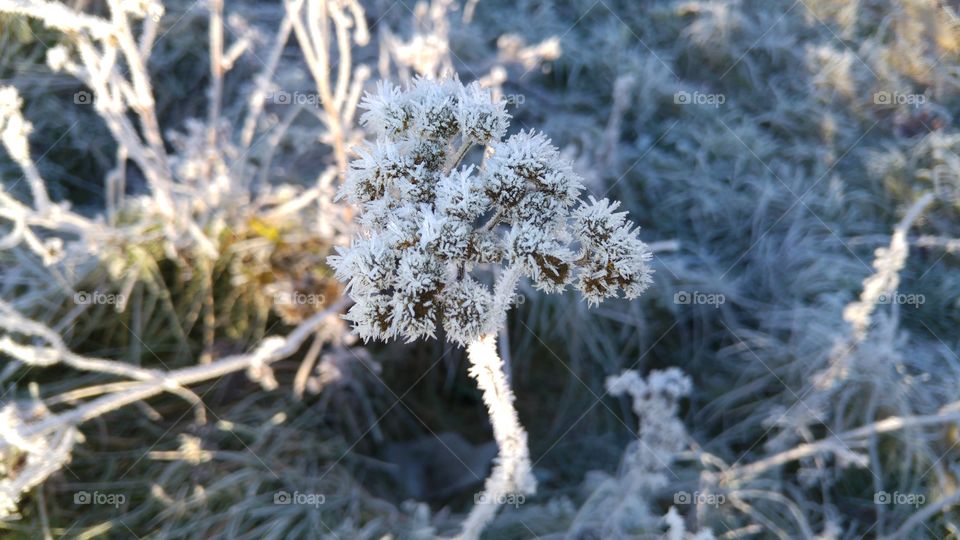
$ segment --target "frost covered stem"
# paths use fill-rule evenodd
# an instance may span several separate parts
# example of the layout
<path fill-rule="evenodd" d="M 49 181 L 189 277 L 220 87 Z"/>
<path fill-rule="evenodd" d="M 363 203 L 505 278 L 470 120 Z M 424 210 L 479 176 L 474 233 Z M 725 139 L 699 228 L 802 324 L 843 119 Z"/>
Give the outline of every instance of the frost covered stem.
<path fill-rule="evenodd" d="M 209 31 L 211 84 L 209 104 L 207 133 L 209 152 L 213 153 L 217 145 L 217 132 L 220 121 L 224 71 L 223 62 L 223 0 L 211 0 L 209 4 L 210 18 Z"/>
<path fill-rule="evenodd" d="M 865 340 L 872 321 L 872 316 L 882 295 L 894 293 L 900 282 L 900 275 L 909 254 L 909 245 L 907 237 L 909 230 L 922 213 L 934 200 L 933 193 L 928 193 L 915 201 L 895 228 L 888 247 L 877 250 L 873 265 L 876 272 L 863 280 L 863 290 L 858 301 L 850 304 L 843 311 L 843 318 L 852 325 L 854 341 L 859 342 Z"/>
<path fill-rule="evenodd" d="M 306 0 L 306 20 L 301 15 L 304 0 L 286 0 L 287 14 L 319 93 L 325 115 L 324 120 L 329 131 L 339 172 L 344 173 L 347 169 L 347 133 L 362 84 L 368 75 L 367 69 L 363 67 L 353 70 L 350 30 L 353 29 L 354 41 L 361 46 L 366 45 L 369 38 L 361 5 L 355 0 L 332 2 L 321 0 Z M 336 40 L 337 80 L 332 82 L 331 58 L 334 54 L 332 40 Z M 332 22 L 334 35 L 330 35 Z"/>
<path fill-rule="evenodd" d="M 489 414 L 499 451 L 495 466 L 485 483 L 484 493 L 465 521 L 459 538 L 466 540 L 478 538 L 484 527 L 494 518 L 500 504 L 509 494 L 533 494 L 536 489 L 536 482 L 532 474 L 526 433 L 521 424 L 513 404 L 515 397 L 508 382 L 503 363 L 497 353 L 495 335 L 488 334 L 480 337 L 469 345 L 467 349 L 470 364 L 469 375 L 476 380 Z"/>
<path fill-rule="evenodd" d="M 828 452 L 853 454 L 851 448 L 865 446 L 864 439 L 909 428 L 915 429 L 924 427 L 955 423 L 960 419 L 960 400 L 943 407 L 936 413 L 927 415 L 905 416 L 893 416 L 810 443 L 806 443 L 746 465 L 734 466 L 721 474 L 721 483 L 741 482 L 754 478 L 771 469 L 812 456 Z"/>
<path fill-rule="evenodd" d="M 491 230 L 500 223 L 506 213 L 506 209 L 500 208 L 496 212 L 479 230 L 479 232 L 487 232 Z"/>
<path fill-rule="evenodd" d="M 150 398 L 165 391 L 188 386 L 256 366 L 265 366 L 294 354 L 307 339 L 315 334 L 322 325 L 326 324 L 328 319 L 337 315 L 350 303 L 344 298 L 302 322 L 285 337 L 273 336 L 265 339 L 250 353 L 227 356 L 209 364 L 202 364 L 170 371 L 164 374 L 161 379 L 147 381 L 87 402 L 76 408 L 50 416 L 21 428 L 20 435 L 25 438 L 41 436 L 70 426 L 74 426 L 130 404 Z M 0 448 L 4 441 L 0 436 Z"/>
<path fill-rule="evenodd" d="M 463 159 L 467 153 L 473 145 L 472 141 L 466 139 L 460 146 L 450 162 L 450 163 L 446 169 L 448 173 L 457 167 Z"/>

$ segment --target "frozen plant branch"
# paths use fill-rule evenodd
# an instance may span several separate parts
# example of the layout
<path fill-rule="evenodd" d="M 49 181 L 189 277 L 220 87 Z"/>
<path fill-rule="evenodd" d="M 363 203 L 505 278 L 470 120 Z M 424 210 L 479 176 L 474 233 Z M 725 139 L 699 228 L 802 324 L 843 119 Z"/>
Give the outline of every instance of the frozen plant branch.
<path fill-rule="evenodd" d="M 954 402 L 942 408 L 939 412 L 929 415 L 907 416 L 893 416 L 810 443 L 806 443 L 746 465 L 735 466 L 722 473 L 721 482 L 727 484 L 740 483 L 755 477 L 769 470 L 797 460 L 824 453 L 833 453 L 841 456 L 855 464 L 862 466 L 868 465 L 866 458 L 849 450 L 852 446 L 862 447 L 867 444 L 865 440 L 876 435 L 898 431 L 904 429 L 954 423 L 960 420 L 960 402 Z"/>
<path fill-rule="evenodd" d="M 508 495 L 519 493 L 525 494 L 535 492 L 536 484 L 530 461 L 526 432 L 520 423 L 513 404 L 515 397 L 507 379 L 503 363 L 496 351 L 496 341 L 494 336 L 485 336 L 469 344 L 467 350 L 471 365 L 469 375 L 476 380 L 489 414 L 499 452 L 495 467 L 486 481 L 480 501 L 471 511 L 464 523 L 460 538 L 467 539 L 478 538 L 485 525 L 491 521 L 497 512 L 499 501 L 504 501 Z"/>
<path fill-rule="evenodd" d="M 210 92 L 206 114 L 163 131 L 157 117 L 153 86 L 148 68 L 164 10 L 159 0 L 107 0 L 94 16 L 60 2 L 37 0 L 0 0 L 0 14 L 30 17 L 63 34 L 45 53 L 50 70 L 71 74 L 87 87 L 74 96 L 76 106 L 89 107 L 102 118 L 116 144 L 116 162 L 106 178 L 106 215 L 88 218 L 70 210 L 69 201 L 52 201 L 29 151 L 30 123 L 21 111 L 22 102 L 16 88 L 0 86 L 0 147 L 24 173 L 23 192 L 0 189 L 0 250 L 4 260 L 0 314 L 0 357 L 8 361 L 0 374 L 16 390 L 15 373 L 30 368 L 75 369 L 95 376 L 81 388 L 70 384 L 53 396 L 37 387 L 30 405 L 8 403 L 0 411 L 0 518 L 15 511 L 19 498 L 69 461 L 73 445 L 83 440 L 78 424 L 168 391 L 190 403 L 202 423 L 204 404 L 188 386 L 241 370 L 267 388 L 277 385 L 270 364 L 294 353 L 309 336 L 316 335 L 315 349 L 338 341 L 343 325 L 332 318 L 350 303 L 344 299 L 313 315 L 297 313 L 291 324 L 307 319 L 286 337 L 269 336 L 253 351 L 178 370 L 147 369 L 120 360 L 87 356 L 71 351 L 62 330 L 81 316 L 99 317 L 103 314 L 63 297 L 76 287 L 107 283 L 122 288 L 124 298 L 142 284 L 146 299 L 163 302 L 162 314 L 171 317 L 169 330 L 185 340 L 195 322 L 202 321 L 203 361 L 210 360 L 214 338 L 230 321 L 219 321 L 213 293 L 218 278 L 259 303 L 276 296 L 265 285 L 244 281 L 247 275 L 232 268 L 235 261 L 252 260 L 272 271 L 288 263 L 272 261 L 280 246 L 308 245 L 294 265 L 315 268 L 328 245 L 338 242 L 347 205 L 333 206 L 332 179 L 345 165 L 356 109 L 369 69 L 350 67 L 351 43 L 364 44 L 368 38 L 361 7 L 355 0 L 307 0 L 311 16 L 322 12 L 329 17 L 319 31 L 310 17 L 311 51 L 323 48 L 327 64 L 310 63 L 312 74 L 329 82 L 321 140 L 329 145 L 342 167 L 328 167 L 315 189 L 253 183 L 254 178 L 268 178 L 276 171 L 256 153 L 272 157 L 294 117 L 257 141 L 264 128 L 265 99 L 300 11 L 282 21 L 267 62 L 247 100 L 243 125 L 230 125 L 239 111 L 225 100 L 234 97 L 227 73 L 255 41 L 224 30 L 224 21 L 235 21 L 221 0 L 209 1 Z M 200 287 L 199 301 L 183 310 L 174 305 L 168 287 L 154 280 L 160 261 L 173 261 L 183 273 L 176 280 Z M 265 242 L 253 223 L 282 233 L 282 241 Z M 305 227 L 322 211 L 325 228 Z M 126 181 L 144 176 L 145 194 Z M 215 279 L 214 269 L 229 261 L 230 270 Z M 330 24 L 340 49 L 331 52 Z M 296 282 L 293 269 L 279 285 Z M 296 232 L 286 233 L 287 224 L 296 224 Z M 122 312 L 128 307 L 123 300 L 115 306 Z"/>
<path fill-rule="evenodd" d="M 348 139 L 347 130 L 352 123 L 361 89 L 369 74 L 367 66 L 361 66 L 354 70 L 352 64 L 351 29 L 353 43 L 363 47 L 370 40 L 362 7 L 357 0 L 286 0 L 287 20 L 291 21 L 292 26 L 318 90 L 338 169 L 341 174 L 346 170 Z M 337 58 L 336 79 L 332 79 L 332 38 L 335 39 Z M 302 15 L 304 1 L 306 1 L 306 18 Z"/>
<path fill-rule="evenodd" d="M 356 303 L 345 316 L 364 340 L 402 338 L 408 341 L 435 336 L 440 325 L 451 342 L 467 346 L 471 374 L 482 391 L 499 448 L 498 462 L 486 484 L 487 500 L 471 513 L 463 527 L 463 538 L 476 538 L 497 512 L 497 502 L 506 494 L 535 492 L 525 433 L 518 419 L 503 363 L 496 353 L 495 336 L 502 330 L 520 278 L 528 277 L 540 291 L 560 292 L 571 284 L 591 306 L 620 294 L 635 299 L 651 282 L 650 252 L 615 201 L 580 200 L 581 181 L 544 134 L 522 131 L 504 140 L 510 121 L 503 104 L 475 82 L 465 86 L 458 79 L 436 80 L 419 78 L 406 90 L 381 81 L 376 94 L 364 97 L 362 122 L 377 134 L 377 141 L 357 150 L 360 157 L 352 162 L 340 194 L 362 210 L 358 219 L 361 230 L 350 245 L 328 259 Z M 482 163 L 459 165 L 473 145 L 485 148 Z M 492 288 L 485 284 L 495 266 L 501 269 Z"/>
<path fill-rule="evenodd" d="M 863 280 L 863 290 L 858 301 L 850 304 L 844 309 L 843 317 L 852 327 L 854 341 L 859 342 L 865 338 L 871 323 L 872 314 L 883 296 L 895 293 L 900 281 L 900 272 L 904 267 L 909 251 L 907 236 L 910 228 L 927 206 L 934 201 L 934 193 L 927 193 L 918 199 L 908 210 L 906 214 L 895 228 L 888 247 L 877 249 L 873 265 L 877 272 Z"/>
<path fill-rule="evenodd" d="M 43 182 L 29 153 L 28 136 L 32 129 L 31 124 L 24 119 L 21 112 L 22 102 L 16 90 L 11 87 L 0 87 L 0 140 L 11 157 L 22 169 L 32 192 L 33 202 L 38 212 L 42 214 L 46 213 L 50 205 L 50 200 Z"/>
<path fill-rule="evenodd" d="M 634 537 L 638 531 L 654 529 L 664 518 L 652 502 L 658 491 L 671 482 L 667 472 L 675 476 L 670 467 L 676 456 L 688 445 L 689 435 L 677 414 L 680 400 L 689 395 L 692 388 L 692 381 L 676 367 L 663 370 L 652 370 L 646 378 L 630 368 L 619 375 L 608 377 L 605 386 L 611 396 L 627 395 L 631 400 L 632 408 L 638 419 L 637 439 L 628 447 L 621 461 L 620 473 L 599 483 L 579 511 L 570 528 L 572 537 L 594 536 L 617 538 Z"/>
<path fill-rule="evenodd" d="M 60 360 L 74 368 L 130 377 L 137 382 L 105 384 L 67 393 L 73 395 L 71 399 L 49 398 L 51 403 L 70 401 L 84 395 L 104 395 L 62 412 L 52 413 L 39 400 L 30 406 L 31 413 L 16 403 L 6 404 L 0 411 L 0 458 L 21 453 L 26 455 L 24 467 L 17 471 L 5 471 L 0 464 L 0 519 L 13 513 L 21 495 L 43 481 L 69 461 L 71 448 L 82 438 L 77 427 L 83 423 L 125 406 L 168 392 L 181 396 L 197 408 L 202 419 L 203 402 L 187 386 L 243 370 L 264 385 L 275 384 L 269 364 L 294 354 L 304 342 L 348 304 L 348 300 L 344 298 L 301 323 L 285 337 L 267 337 L 250 353 L 230 356 L 205 364 L 165 372 L 142 369 L 109 360 L 84 358 L 69 351 L 50 330 L 16 317 L 5 308 L 0 324 L 17 332 L 37 335 L 49 340 L 54 345 L 48 348 L 19 346 L 6 337 L 0 342 L 0 353 L 9 354 L 31 365 L 46 366 Z"/>
<path fill-rule="evenodd" d="M 19 428 L 32 419 L 47 414 L 46 408 L 36 400 L 28 402 L 9 402 L 0 409 L 0 457 L 12 457 L 23 461 L 15 472 L 6 470 L 4 463 L 0 465 L 0 519 L 10 517 L 17 512 L 17 504 L 22 494 L 40 484 L 70 461 L 72 447 L 83 437 L 76 428 L 70 427 L 44 436 L 24 437 L 20 435 Z"/>
<path fill-rule="evenodd" d="M 0 12 L 4 12 L 28 16 L 42 20 L 45 25 L 58 30 L 71 33 L 86 32 L 98 39 L 106 39 L 112 34 L 113 30 L 110 24 L 100 18 L 79 13 L 59 2 L 49 2 L 41 0 L 0 0 Z"/>
<path fill-rule="evenodd" d="M 74 409 L 54 415 L 23 427 L 19 434 L 24 437 L 39 436 L 71 426 L 75 426 L 119 408 L 157 395 L 172 388 L 184 387 L 246 369 L 249 374 L 265 376 L 270 364 L 294 354 L 308 337 L 312 335 L 332 317 L 338 314 L 348 303 L 347 299 L 342 299 L 323 311 L 314 315 L 300 324 L 285 337 L 272 336 L 265 339 L 250 353 L 229 356 L 210 363 L 169 371 L 156 380 L 142 383 L 88 402 Z"/>

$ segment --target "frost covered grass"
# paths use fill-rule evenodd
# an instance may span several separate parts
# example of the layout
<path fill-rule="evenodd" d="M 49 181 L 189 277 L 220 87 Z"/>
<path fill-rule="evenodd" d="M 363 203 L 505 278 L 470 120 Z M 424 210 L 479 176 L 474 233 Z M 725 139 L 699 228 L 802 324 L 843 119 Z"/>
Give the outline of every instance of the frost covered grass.
<path fill-rule="evenodd" d="M 483 527 L 485 538 L 939 538 L 957 534 L 956 425 L 960 421 L 957 262 L 960 162 L 955 119 L 959 44 L 956 3 L 937 0 L 766 0 L 368 1 L 101 3 L 0 0 L 0 382 L 0 483 L 4 533 L 15 537 L 350 538 L 469 536 Z M 622 210 L 640 227 L 652 258 L 643 256 Z M 505 433 L 523 433 L 522 451 L 503 453 Z M 521 477 L 538 489 L 489 489 Z M 353 338 L 348 313 L 362 338 L 400 338 L 385 345 Z M 647 264 L 656 276 L 639 299 L 613 298 L 647 288 Z M 592 237 L 607 230 L 617 249 Z"/>

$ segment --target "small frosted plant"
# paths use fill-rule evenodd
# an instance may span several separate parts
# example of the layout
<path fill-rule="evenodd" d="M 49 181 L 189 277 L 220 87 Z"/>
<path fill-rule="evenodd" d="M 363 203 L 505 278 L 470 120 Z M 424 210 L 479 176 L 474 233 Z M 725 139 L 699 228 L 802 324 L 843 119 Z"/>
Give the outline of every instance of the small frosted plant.
<path fill-rule="evenodd" d="M 519 280 L 526 275 L 540 291 L 561 292 L 569 285 L 578 290 L 591 306 L 621 293 L 627 298 L 635 298 L 651 283 L 650 252 L 615 201 L 580 200 L 582 182 L 544 134 L 522 131 L 503 140 L 510 122 L 504 106 L 476 83 L 465 86 L 455 79 L 440 81 L 419 78 L 406 90 L 384 82 L 361 102 L 363 123 L 377 134 L 377 141 L 359 150 L 347 173 L 341 194 L 360 209 L 359 232 L 350 246 L 329 259 L 355 304 L 345 316 L 364 340 L 401 338 L 408 341 L 435 336 L 440 327 L 448 340 L 467 347 L 471 376 L 476 379 L 490 416 L 499 450 L 496 466 L 485 484 L 484 502 L 473 509 L 464 526 L 462 537 L 475 538 L 495 515 L 498 500 L 511 493 L 533 494 L 537 486 L 530 465 L 526 433 L 519 423 L 507 374 L 495 348 L 496 333 L 502 329 Z M 461 164 L 473 146 L 484 147 L 480 164 Z"/>

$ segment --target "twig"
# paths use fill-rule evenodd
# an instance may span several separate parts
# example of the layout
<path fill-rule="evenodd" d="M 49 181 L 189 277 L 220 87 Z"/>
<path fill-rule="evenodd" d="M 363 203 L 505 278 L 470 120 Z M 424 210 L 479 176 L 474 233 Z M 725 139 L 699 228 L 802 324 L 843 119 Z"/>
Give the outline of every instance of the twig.
<path fill-rule="evenodd" d="M 349 299 L 343 298 L 322 312 L 314 315 L 299 325 L 284 338 L 275 336 L 264 339 L 253 352 L 225 357 L 210 364 L 193 366 L 168 372 L 159 383 L 153 382 L 141 384 L 133 388 L 98 398 L 72 410 L 49 417 L 21 428 L 21 437 L 28 438 L 38 436 L 69 426 L 74 426 L 129 404 L 149 398 L 175 387 L 184 387 L 248 368 L 258 364 L 268 364 L 292 355 L 312 333 L 324 323 L 327 318 L 335 316 L 349 304 Z"/>
<path fill-rule="evenodd" d="M 817 442 L 803 444 L 747 465 L 734 467 L 721 474 L 721 482 L 727 483 L 736 480 L 741 481 L 752 478 L 772 468 L 826 451 L 842 451 L 861 439 L 874 435 L 896 431 L 908 427 L 914 428 L 960 420 L 960 410 L 953 410 L 960 402 L 960 400 L 942 409 L 940 413 L 928 415 L 896 417 L 889 417 Z"/>
<path fill-rule="evenodd" d="M 536 481 L 532 473 L 527 442 L 527 434 L 520 423 L 514 404 L 515 397 L 508 382 L 503 363 L 496 353 L 496 335 L 486 335 L 468 346 L 468 357 L 471 365 L 469 371 L 470 376 L 476 380 L 489 414 L 499 452 L 495 467 L 486 481 L 481 499 L 473 508 L 463 524 L 459 539 L 470 540 L 478 538 L 483 529 L 494 517 L 501 503 L 511 494 L 529 494 L 536 491 Z"/>
<path fill-rule="evenodd" d="M 324 343 L 319 334 L 316 334 L 306 355 L 302 361 L 297 371 L 293 385 L 293 392 L 296 397 L 302 399 L 306 386 L 306 384 L 319 356 L 321 350 Z"/>
<path fill-rule="evenodd" d="M 952 507 L 960 502 L 960 490 L 954 490 L 950 495 L 924 507 L 909 518 L 891 535 L 883 537 L 892 539 L 899 538 L 908 538 L 910 532 L 918 526 L 926 522 L 929 518 L 938 513 Z"/>

